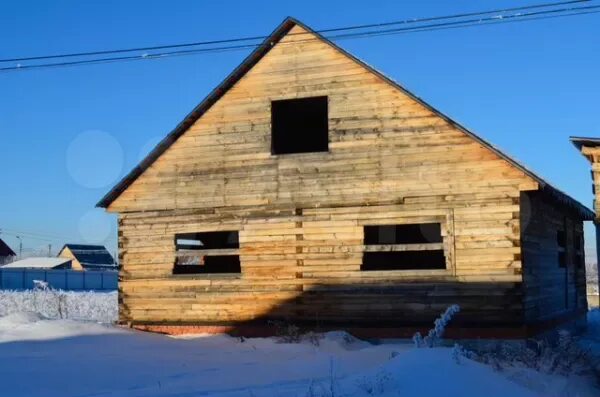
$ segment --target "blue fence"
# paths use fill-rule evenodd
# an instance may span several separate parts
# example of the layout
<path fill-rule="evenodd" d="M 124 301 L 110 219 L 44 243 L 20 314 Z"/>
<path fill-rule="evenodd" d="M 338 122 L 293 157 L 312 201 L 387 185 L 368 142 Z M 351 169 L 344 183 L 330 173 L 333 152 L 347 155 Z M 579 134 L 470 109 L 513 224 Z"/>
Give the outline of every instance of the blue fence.
<path fill-rule="evenodd" d="M 0 289 L 20 290 L 33 289 L 34 285 L 33 280 L 39 280 L 46 281 L 53 288 L 67 290 L 94 290 L 101 291 L 116 290 L 118 283 L 118 272 L 114 271 L 83 271 L 51 269 L 47 270 L 41 269 L 0 269 Z"/>

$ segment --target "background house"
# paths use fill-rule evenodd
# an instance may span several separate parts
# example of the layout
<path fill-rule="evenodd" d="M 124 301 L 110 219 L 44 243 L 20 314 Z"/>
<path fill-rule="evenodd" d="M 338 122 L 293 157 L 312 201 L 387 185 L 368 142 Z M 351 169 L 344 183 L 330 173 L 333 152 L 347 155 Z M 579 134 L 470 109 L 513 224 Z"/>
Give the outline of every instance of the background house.
<path fill-rule="evenodd" d="M 120 321 L 146 329 L 175 332 L 220 330 L 246 332 L 276 320 L 322 327 L 346 328 L 356 332 L 395 332 L 401 328 L 428 325 L 451 303 L 462 307 L 453 324 L 478 331 L 474 335 L 531 332 L 587 311 L 583 257 L 583 221 L 593 219 L 593 212 L 391 80 L 295 20 L 288 19 L 261 45 L 128 175 L 100 201 L 99 206 L 119 214 L 120 280 Z"/>
<path fill-rule="evenodd" d="M 2 267 L 4 269 L 70 269 L 71 265 L 71 260 L 67 258 L 41 257 L 31 257 L 20 260 L 12 262 Z"/>
<path fill-rule="evenodd" d="M 66 244 L 65 244 L 58 254 L 57 257 L 70 259 L 72 264 L 71 268 L 74 270 L 117 270 L 117 265 L 114 259 L 105 247 L 101 245 Z"/>
<path fill-rule="evenodd" d="M 571 137 L 570 139 L 573 144 L 584 156 L 591 164 L 592 193 L 594 194 L 594 208 L 596 215 L 594 222 L 596 226 L 596 247 L 600 247 L 598 243 L 600 240 L 600 217 L 598 212 L 600 209 L 600 138 L 588 137 Z M 600 253 L 597 248 L 595 261 L 589 264 L 588 273 L 588 298 L 591 306 L 600 306 Z"/>
<path fill-rule="evenodd" d="M 14 251 L 1 239 L 0 240 L 0 266 L 12 262 L 16 257 L 16 255 Z"/>

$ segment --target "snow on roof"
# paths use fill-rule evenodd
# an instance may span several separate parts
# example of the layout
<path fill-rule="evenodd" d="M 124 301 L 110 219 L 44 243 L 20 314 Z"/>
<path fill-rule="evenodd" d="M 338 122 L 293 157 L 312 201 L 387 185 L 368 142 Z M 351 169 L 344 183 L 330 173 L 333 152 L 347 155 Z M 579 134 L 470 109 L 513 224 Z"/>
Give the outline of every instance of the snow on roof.
<path fill-rule="evenodd" d="M 71 260 L 66 258 L 42 257 L 33 257 L 16 261 L 3 266 L 1 268 L 31 268 L 50 269 L 55 268 L 68 263 Z"/>

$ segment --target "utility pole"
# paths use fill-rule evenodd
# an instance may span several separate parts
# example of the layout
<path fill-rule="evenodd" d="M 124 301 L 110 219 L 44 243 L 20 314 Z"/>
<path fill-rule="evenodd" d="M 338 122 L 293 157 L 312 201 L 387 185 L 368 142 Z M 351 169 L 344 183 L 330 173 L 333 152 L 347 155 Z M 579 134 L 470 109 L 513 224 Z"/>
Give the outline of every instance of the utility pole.
<path fill-rule="evenodd" d="M 52 245 L 50 244 L 48 244 L 48 257 L 49 257 L 53 256 L 51 254 L 51 249 Z"/>
<path fill-rule="evenodd" d="M 19 241 L 19 259 L 22 259 L 22 238 L 20 236 L 16 236 L 16 237 Z"/>

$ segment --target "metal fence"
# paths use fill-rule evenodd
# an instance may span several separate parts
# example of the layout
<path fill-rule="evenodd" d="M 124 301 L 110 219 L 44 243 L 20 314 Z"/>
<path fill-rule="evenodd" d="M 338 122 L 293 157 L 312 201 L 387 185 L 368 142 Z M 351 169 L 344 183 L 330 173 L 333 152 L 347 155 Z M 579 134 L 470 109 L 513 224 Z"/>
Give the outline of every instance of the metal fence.
<path fill-rule="evenodd" d="M 34 280 L 39 280 L 47 282 L 52 288 L 66 290 L 92 290 L 103 291 L 116 290 L 118 283 L 118 272 L 114 271 L 84 271 L 49 269 L 0 269 L 0 289 L 20 290 L 33 289 L 34 285 Z"/>

